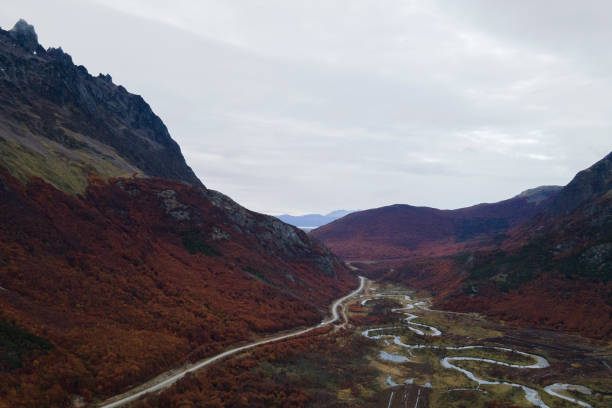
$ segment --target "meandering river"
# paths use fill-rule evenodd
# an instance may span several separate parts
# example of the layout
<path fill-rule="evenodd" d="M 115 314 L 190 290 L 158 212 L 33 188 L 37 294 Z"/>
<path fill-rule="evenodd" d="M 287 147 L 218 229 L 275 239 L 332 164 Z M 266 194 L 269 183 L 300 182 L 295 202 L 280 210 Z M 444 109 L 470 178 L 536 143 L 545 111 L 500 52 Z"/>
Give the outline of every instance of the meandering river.
<path fill-rule="evenodd" d="M 441 367 L 458 371 L 477 384 L 477 389 L 482 385 L 503 385 L 522 389 L 527 400 L 534 405 L 541 408 L 550 408 L 542 399 L 538 391 L 523 384 L 501 381 L 487 380 L 479 377 L 471 371 L 456 364 L 461 361 L 474 361 L 488 364 L 492 364 L 521 369 L 541 369 L 549 367 L 549 363 L 544 357 L 509 348 L 483 345 L 453 346 L 441 346 L 422 344 L 407 344 L 402 341 L 401 336 L 391 333 L 396 329 L 408 329 L 420 336 L 441 336 L 442 332 L 437 328 L 426 324 L 413 322 L 420 317 L 410 312 L 415 309 L 428 310 L 426 301 L 414 301 L 406 295 L 379 293 L 361 301 L 361 305 L 366 305 L 368 301 L 385 297 L 396 297 L 404 300 L 404 307 L 392 309 L 393 312 L 405 315 L 401 320 L 404 324 L 393 326 L 368 329 L 363 331 L 362 335 L 367 338 L 375 340 L 384 339 L 387 344 L 390 338 L 395 345 L 409 350 L 409 354 L 413 356 L 412 350 L 420 349 L 461 350 L 486 349 L 514 353 L 521 356 L 530 358 L 535 362 L 531 364 L 514 364 L 487 358 L 464 356 L 445 356 L 440 361 Z M 569 401 L 586 408 L 593 408 L 590 404 L 560 393 L 558 392 L 570 390 L 590 395 L 592 391 L 588 388 L 580 385 L 554 383 L 543 388 L 549 395 Z M 401 363 L 409 363 L 414 361 L 407 357 L 395 354 L 391 354 L 383 350 L 379 354 L 380 359 Z M 397 385 L 390 376 L 385 381 L 391 386 Z"/>

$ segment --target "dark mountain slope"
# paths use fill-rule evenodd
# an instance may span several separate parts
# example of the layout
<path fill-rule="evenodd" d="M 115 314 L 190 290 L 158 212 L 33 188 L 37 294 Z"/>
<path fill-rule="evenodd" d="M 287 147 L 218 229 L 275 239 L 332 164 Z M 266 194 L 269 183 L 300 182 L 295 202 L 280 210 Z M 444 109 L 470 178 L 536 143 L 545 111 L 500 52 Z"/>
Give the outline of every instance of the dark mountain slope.
<path fill-rule="evenodd" d="M 0 29 L 0 163 L 23 181 L 32 176 L 39 176 L 66 192 L 81 193 L 86 189 L 88 174 L 94 173 L 109 177 L 138 175 L 159 177 L 184 181 L 196 185 L 202 184 L 186 163 L 177 144 L 171 138 L 165 126 L 140 96 L 128 93 L 123 87 L 114 84 L 109 76 L 92 77 L 83 66 L 75 66 L 70 56 L 59 49 L 45 49 L 39 45 L 34 28 L 21 19 L 10 32 Z"/>
<path fill-rule="evenodd" d="M 584 203 L 592 202 L 599 197 L 608 193 L 612 190 L 612 152 L 601 160 L 590 167 L 578 173 L 574 178 L 554 199 L 548 209 L 548 213 L 552 216 L 564 215 L 568 215 L 579 206 Z"/>
<path fill-rule="evenodd" d="M 455 210 L 443 210 L 399 204 L 353 213 L 315 230 L 310 233 L 320 239 L 336 253 L 346 259 L 388 259 L 408 257 L 421 253 L 428 253 L 442 247 L 458 248 L 468 241 L 472 244 L 489 242 L 498 234 L 503 233 L 539 212 L 548 198 L 555 195 L 559 188 L 550 186 L 531 190 L 513 198 L 492 204 L 483 204 Z"/>

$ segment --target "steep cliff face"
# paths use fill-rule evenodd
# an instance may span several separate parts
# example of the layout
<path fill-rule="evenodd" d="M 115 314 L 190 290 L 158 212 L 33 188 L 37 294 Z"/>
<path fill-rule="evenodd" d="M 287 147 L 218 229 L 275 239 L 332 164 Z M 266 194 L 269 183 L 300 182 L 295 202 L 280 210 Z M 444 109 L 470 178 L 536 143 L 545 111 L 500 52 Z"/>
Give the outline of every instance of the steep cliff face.
<path fill-rule="evenodd" d="M 140 96 L 131 94 L 124 88 L 113 83 L 109 75 L 92 77 L 84 66 L 74 66 L 71 57 L 60 49 L 44 49 L 39 43 L 33 27 L 21 20 L 9 31 L 0 30 L 0 163 L 23 181 L 33 176 L 41 177 L 62 190 L 72 193 L 82 193 L 86 188 L 88 175 L 93 173 L 109 177 L 138 175 L 159 177 L 184 181 L 196 185 L 202 184 L 186 163 L 177 144 L 170 136 L 166 127 Z"/>

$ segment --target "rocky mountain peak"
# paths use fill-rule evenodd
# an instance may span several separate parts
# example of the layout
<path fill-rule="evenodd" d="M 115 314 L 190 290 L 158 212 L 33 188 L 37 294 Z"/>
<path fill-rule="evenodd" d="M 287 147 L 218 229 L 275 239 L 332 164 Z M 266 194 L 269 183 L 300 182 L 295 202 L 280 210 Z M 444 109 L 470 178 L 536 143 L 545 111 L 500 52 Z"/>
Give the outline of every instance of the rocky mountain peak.
<path fill-rule="evenodd" d="M 35 52 L 39 46 L 38 37 L 33 26 L 28 23 L 23 19 L 20 19 L 9 32 L 9 34 L 15 41 L 29 52 Z"/>
<path fill-rule="evenodd" d="M 114 84 L 110 75 L 91 76 L 84 66 L 75 65 L 70 55 L 60 48 L 44 49 L 39 43 L 34 27 L 20 19 L 10 31 L 0 30 L 0 164 L 24 183 L 37 176 L 66 192 L 79 195 L 85 191 L 91 173 L 107 178 L 142 176 L 179 180 L 195 185 L 203 185 L 186 163 L 179 147 L 162 121 L 141 96 L 129 93 L 123 86 Z"/>

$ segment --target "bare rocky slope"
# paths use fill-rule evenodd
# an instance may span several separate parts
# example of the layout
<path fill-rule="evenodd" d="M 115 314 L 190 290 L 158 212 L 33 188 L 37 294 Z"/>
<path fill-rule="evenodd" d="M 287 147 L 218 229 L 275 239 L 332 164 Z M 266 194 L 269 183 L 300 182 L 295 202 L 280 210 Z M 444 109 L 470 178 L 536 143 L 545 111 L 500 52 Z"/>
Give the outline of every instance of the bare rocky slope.
<path fill-rule="evenodd" d="M 0 163 L 23 181 L 33 176 L 41 177 L 62 190 L 72 193 L 82 193 L 86 188 L 88 175 L 92 173 L 110 177 L 140 175 L 179 180 L 196 185 L 202 184 L 186 163 L 177 144 L 170 136 L 166 127 L 141 96 L 131 94 L 122 86 L 114 84 L 109 75 L 91 76 L 85 67 L 74 65 L 71 57 L 60 48 L 44 49 L 39 43 L 33 27 L 21 19 L 10 31 L 0 30 Z"/>

